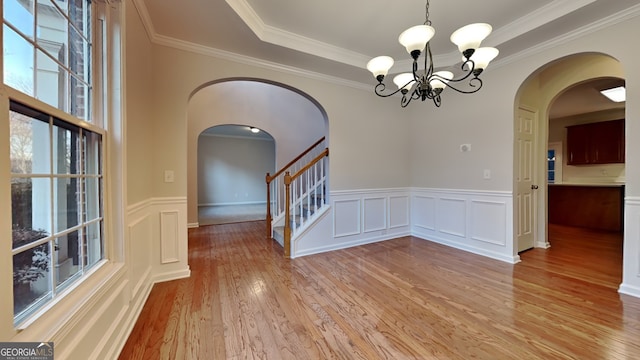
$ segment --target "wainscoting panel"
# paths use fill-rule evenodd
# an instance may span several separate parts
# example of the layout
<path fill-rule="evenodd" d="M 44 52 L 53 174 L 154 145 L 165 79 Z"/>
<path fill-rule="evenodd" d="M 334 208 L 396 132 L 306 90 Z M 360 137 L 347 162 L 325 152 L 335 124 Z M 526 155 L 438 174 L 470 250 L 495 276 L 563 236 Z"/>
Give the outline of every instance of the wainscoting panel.
<path fill-rule="evenodd" d="M 137 219 L 128 225 L 128 248 L 127 261 L 131 275 L 130 280 L 133 286 L 132 293 L 133 298 L 137 297 L 144 286 L 148 279 L 151 269 L 151 249 L 152 223 L 149 214 L 143 214 L 145 215 Z"/>
<path fill-rule="evenodd" d="M 437 199 L 433 196 L 426 196 L 418 194 L 413 195 L 412 202 L 413 206 L 411 210 L 412 214 L 419 214 L 419 216 L 412 216 L 415 227 L 421 228 L 432 231 L 436 231 L 436 213 L 437 205 L 436 203 Z"/>
<path fill-rule="evenodd" d="M 384 189 L 382 190 L 370 190 L 336 191 L 330 193 L 330 202 L 331 206 L 328 211 L 329 215 L 314 224 L 294 241 L 292 257 L 297 257 L 371 243 L 395 238 L 410 235 L 410 221 L 409 210 L 410 193 L 409 189 Z"/>
<path fill-rule="evenodd" d="M 471 239 L 501 246 L 506 246 L 507 234 L 505 233 L 507 229 L 506 222 L 506 205 L 505 201 L 491 201 L 471 200 Z M 488 218 L 494 219 L 494 222 L 489 223 L 485 221 Z"/>
<path fill-rule="evenodd" d="M 160 235 L 161 245 L 161 263 L 164 264 L 179 262 L 179 243 L 178 220 L 179 216 L 177 211 L 162 211 L 160 214 L 160 227 L 161 231 Z"/>
<path fill-rule="evenodd" d="M 390 208 L 389 215 L 389 228 L 392 229 L 404 227 L 408 227 L 410 224 L 410 205 L 409 196 L 390 196 L 389 199 Z"/>
<path fill-rule="evenodd" d="M 513 232 L 513 213 L 511 192 L 497 192 L 414 188 L 411 193 L 411 235 L 511 263 L 519 262 L 519 257 L 514 249 Z"/>
<path fill-rule="evenodd" d="M 440 197 L 437 202 L 438 210 L 438 228 L 440 232 L 451 235 L 464 238 L 466 235 L 466 202 L 464 198 L 458 198 Z"/>
<path fill-rule="evenodd" d="M 387 227 L 386 220 L 387 214 L 386 197 L 377 197 L 375 198 L 364 198 L 363 203 L 364 231 L 365 233 L 369 232 L 385 230 Z"/>
<path fill-rule="evenodd" d="M 623 254 L 623 277 L 619 292 L 640 298 L 640 197 L 625 197 L 624 241 Z"/>
<path fill-rule="evenodd" d="M 345 200 L 335 201 L 333 206 L 334 210 L 334 237 L 342 237 L 360 234 L 361 230 L 360 217 L 361 219 L 361 211 L 360 213 L 361 203 L 360 199 L 347 199 Z"/>

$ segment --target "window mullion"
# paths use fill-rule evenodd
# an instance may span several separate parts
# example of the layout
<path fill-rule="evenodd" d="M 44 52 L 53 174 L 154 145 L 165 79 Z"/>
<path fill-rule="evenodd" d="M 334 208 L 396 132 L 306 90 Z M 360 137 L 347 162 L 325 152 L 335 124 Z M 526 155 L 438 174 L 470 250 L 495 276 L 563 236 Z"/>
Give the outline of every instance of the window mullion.
<path fill-rule="evenodd" d="M 79 164 L 78 168 L 80 175 L 80 209 L 79 207 L 80 215 L 80 221 L 82 228 L 79 235 L 79 262 L 80 270 L 84 275 L 86 266 L 85 261 L 85 254 L 84 243 L 87 238 L 86 211 L 86 203 L 85 205 L 86 197 L 86 163 L 85 159 L 88 145 L 84 133 L 84 129 L 80 128 L 79 141 L 80 146 L 79 157 Z"/>
<path fill-rule="evenodd" d="M 49 162 L 50 160 L 49 169 L 50 173 L 49 175 L 50 197 L 50 227 L 52 235 L 48 243 L 49 249 L 49 284 L 52 297 L 55 297 L 56 292 L 55 269 L 55 250 L 56 252 L 55 242 L 57 238 L 53 234 L 56 228 L 55 225 L 56 220 L 55 205 L 55 199 L 57 196 L 57 192 L 54 192 L 54 175 L 53 177 L 54 169 L 54 150 L 55 148 L 53 132 L 54 121 L 53 116 L 49 116 Z"/>
<path fill-rule="evenodd" d="M 54 237 L 55 236 L 48 236 L 35 241 L 24 245 L 14 249 L 12 249 L 12 255 L 14 255 L 30 250 L 43 244 L 45 244 L 51 241 Z"/>
<path fill-rule="evenodd" d="M 88 42 L 89 42 L 89 39 L 85 36 L 86 30 L 86 25 L 83 24 L 84 29 L 79 29 L 71 20 L 71 19 L 67 13 L 59 7 L 59 5 L 54 1 L 50 1 L 57 9 L 60 13 L 61 16 L 66 20 L 68 24 L 74 28 L 82 38 L 84 40 Z M 87 2 L 83 3 L 83 13 L 86 13 L 86 3 Z M 71 11 L 70 6 L 74 6 L 69 2 L 68 4 L 69 8 L 68 11 Z M 83 18 L 83 23 L 87 23 L 87 19 Z"/>

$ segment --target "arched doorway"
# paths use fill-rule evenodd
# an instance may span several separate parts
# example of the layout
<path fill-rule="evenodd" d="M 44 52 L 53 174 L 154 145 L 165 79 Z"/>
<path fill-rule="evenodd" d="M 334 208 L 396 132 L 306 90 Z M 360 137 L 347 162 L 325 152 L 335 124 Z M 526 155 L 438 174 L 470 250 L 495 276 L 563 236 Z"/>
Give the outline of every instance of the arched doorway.
<path fill-rule="evenodd" d="M 198 227 L 198 136 L 206 129 L 219 125 L 229 125 L 240 124 L 261 129 L 273 137 L 275 145 L 275 158 L 276 168 L 281 167 L 320 138 L 324 137 L 328 138 L 328 123 L 325 111 L 314 99 L 300 91 L 285 85 L 258 79 L 235 78 L 219 80 L 205 84 L 194 91 L 189 100 L 187 112 L 187 220 L 189 227 Z"/>
<path fill-rule="evenodd" d="M 250 221 L 264 220 L 267 194 L 264 183 L 265 174 L 275 172 L 275 143 L 273 138 L 270 134 L 255 127 L 240 125 L 217 125 L 203 131 L 198 138 L 198 168 L 197 172 L 198 194 L 198 222 L 200 226 Z"/>
<path fill-rule="evenodd" d="M 624 72 L 619 61 L 608 55 L 597 53 L 583 53 L 569 56 L 544 65 L 531 75 L 521 86 L 516 97 L 515 105 L 514 146 L 514 236 L 518 252 L 534 247 L 543 248 L 549 247 L 547 221 L 548 216 L 547 205 L 547 157 L 549 129 L 549 115 L 555 101 L 570 88 L 594 79 L 611 78 L 624 79 Z"/>

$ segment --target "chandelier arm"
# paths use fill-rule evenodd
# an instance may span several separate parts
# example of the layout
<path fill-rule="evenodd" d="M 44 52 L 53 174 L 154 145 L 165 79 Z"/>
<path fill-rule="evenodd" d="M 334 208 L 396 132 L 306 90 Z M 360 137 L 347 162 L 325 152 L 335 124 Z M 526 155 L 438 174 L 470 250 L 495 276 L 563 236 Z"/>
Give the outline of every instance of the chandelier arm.
<path fill-rule="evenodd" d="M 424 77 L 426 79 L 430 79 L 431 76 L 434 72 L 434 64 L 431 51 L 430 44 L 428 41 L 426 45 L 425 63 L 424 72 L 425 70 Z"/>
<path fill-rule="evenodd" d="M 482 88 L 483 84 L 483 80 L 477 77 L 473 77 L 469 82 L 468 86 L 474 89 L 472 90 L 465 90 L 459 89 L 454 86 L 450 84 L 448 84 L 447 88 L 450 88 L 455 91 L 464 94 L 471 94 L 477 92 Z M 473 83 L 478 83 L 476 84 Z"/>
<path fill-rule="evenodd" d="M 397 90 L 387 94 L 382 93 L 386 90 L 386 85 L 383 83 L 379 83 L 375 86 L 374 90 L 375 94 L 381 97 L 389 97 L 394 95 L 398 93 L 399 92 L 401 92 L 402 88 L 397 89 Z"/>
<path fill-rule="evenodd" d="M 401 101 L 401 107 L 403 108 L 407 107 L 410 102 L 411 102 L 412 98 L 412 96 L 407 97 L 406 94 L 402 96 Z"/>
<path fill-rule="evenodd" d="M 421 92 L 419 84 L 418 85 L 414 90 L 411 95 L 411 99 L 415 99 L 416 100 L 421 98 Z"/>
<path fill-rule="evenodd" d="M 436 107 L 440 107 L 441 103 L 441 99 L 440 95 L 438 95 L 432 98 L 433 102 Z"/>
<path fill-rule="evenodd" d="M 461 82 L 467 79 L 472 75 L 473 75 L 477 78 L 473 73 L 475 69 L 475 64 L 473 60 L 467 59 L 469 60 L 464 61 L 461 66 L 461 69 L 465 75 L 459 78 L 455 79 L 448 79 L 448 82 Z M 465 68 L 466 64 L 470 64 L 470 68 Z M 473 79 L 469 80 L 473 82 Z"/>

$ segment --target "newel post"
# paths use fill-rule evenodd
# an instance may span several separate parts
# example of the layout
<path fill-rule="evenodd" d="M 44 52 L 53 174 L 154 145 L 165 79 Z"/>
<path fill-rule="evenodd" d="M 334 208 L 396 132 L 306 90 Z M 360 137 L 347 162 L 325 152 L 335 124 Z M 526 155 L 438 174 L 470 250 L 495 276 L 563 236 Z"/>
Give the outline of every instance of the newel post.
<path fill-rule="evenodd" d="M 283 242 L 284 254 L 286 258 L 290 258 L 290 254 L 291 250 L 290 246 L 291 234 L 291 229 L 290 206 L 290 192 L 291 176 L 289 171 L 287 171 L 284 176 L 285 192 L 285 217 L 284 238 Z"/>
<path fill-rule="evenodd" d="M 267 239 L 271 239 L 272 237 L 272 227 L 271 206 L 271 205 L 270 183 L 271 183 L 270 173 L 267 172 L 266 177 L 266 183 L 267 189 L 266 194 L 267 198 L 266 219 L 266 225 Z"/>

